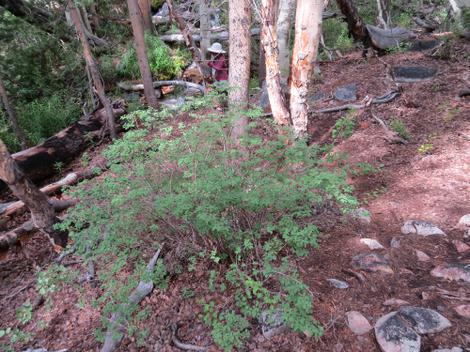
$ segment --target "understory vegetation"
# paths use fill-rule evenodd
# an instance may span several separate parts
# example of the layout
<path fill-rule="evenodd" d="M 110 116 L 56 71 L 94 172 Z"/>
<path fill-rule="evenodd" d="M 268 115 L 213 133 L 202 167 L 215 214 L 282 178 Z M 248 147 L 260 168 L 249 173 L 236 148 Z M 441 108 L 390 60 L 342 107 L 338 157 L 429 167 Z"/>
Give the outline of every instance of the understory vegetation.
<path fill-rule="evenodd" d="M 281 134 L 276 140 L 264 141 L 253 132 L 243 139 L 243 149 L 233 146 L 229 136 L 231 121 L 239 113 L 245 113 L 253 118 L 251 128 L 265 122 L 256 119 L 261 113 L 257 110 L 231 113 L 227 115 L 191 113 L 193 121 L 187 126 L 179 124 L 179 137 L 169 138 L 173 131 L 163 124 L 165 114 L 146 110 L 127 115 L 128 127 L 135 127 L 137 118 L 146 128 L 129 130 L 122 138 L 108 147 L 104 154 L 109 162 L 110 172 L 98 183 L 85 182 L 71 194 L 82 201 L 70 211 L 60 228 L 69 230 L 79 253 L 87 260 L 100 262 L 99 280 L 104 291 L 98 303 L 105 304 L 103 324 L 106 328 L 108 315 L 117 309 L 142 277 L 145 265 L 142 255 L 159 247 L 180 248 L 179 261 L 171 264 L 172 272 L 168 272 L 162 261 L 154 279 L 164 290 L 171 275 L 193 270 L 201 265 L 208 269 L 206 277 L 209 297 L 215 298 L 200 302 L 204 312 L 202 319 L 211 328 L 214 341 L 226 351 L 241 347 L 250 334 L 249 327 L 265 311 L 272 314 L 280 309 L 284 323 L 297 332 L 316 337 L 322 335 L 322 329 L 312 318 L 313 302 L 307 286 L 302 281 L 295 265 L 294 258 L 304 256 L 317 246 L 319 231 L 314 222 L 315 210 L 333 202 L 347 209 L 357 206 L 343 173 L 323 169 L 316 150 Z M 213 105 L 214 94 L 186 105 L 186 109 Z M 222 306 L 218 299 L 229 293 L 232 300 Z M 124 317 L 130 318 L 136 307 L 126 308 Z M 130 274 L 125 280 L 120 279 L 123 272 Z"/>

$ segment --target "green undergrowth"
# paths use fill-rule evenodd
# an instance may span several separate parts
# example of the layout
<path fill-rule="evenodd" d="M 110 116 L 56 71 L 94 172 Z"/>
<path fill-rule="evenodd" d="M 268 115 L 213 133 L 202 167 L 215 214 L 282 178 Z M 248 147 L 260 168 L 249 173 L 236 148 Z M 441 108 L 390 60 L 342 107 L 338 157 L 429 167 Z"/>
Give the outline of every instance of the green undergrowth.
<path fill-rule="evenodd" d="M 322 167 L 321 157 L 315 149 L 286 135 L 278 135 L 268 142 L 253 133 L 255 127 L 267 123 L 259 118 L 262 112 L 258 109 L 223 114 L 206 112 L 220 97 L 215 93 L 189 103 L 183 110 L 192 118 L 191 123 L 178 123 L 178 137 L 169 137 L 173 131 L 167 124 L 172 115 L 169 111 L 141 110 L 124 117 L 130 130 L 103 152 L 109 163 L 109 172 L 99 181 L 86 181 L 69 193 L 82 201 L 70 211 L 60 227 L 68 230 L 77 247 L 77 252 L 85 261 L 92 260 L 99 264 L 98 275 L 103 294 L 95 304 L 104 306 L 102 327 L 106 328 L 110 314 L 116 311 L 144 274 L 145 259 L 162 244 L 166 262 L 160 261 L 153 277 L 158 288 L 165 289 L 174 274 L 191 275 L 202 266 L 206 272 L 199 286 L 207 295 L 198 300 L 202 310 L 201 318 L 211 329 L 214 342 L 227 352 L 243 346 L 263 311 L 273 312 L 281 310 L 284 323 L 296 332 L 317 338 L 322 335 L 322 327 L 313 319 L 313 301 L 308 287 L 302 280 L 295 264 L 296 258 L 305 256 L 318 246 L 319 229 L 314 224 L 315 214 L 319 207 L 335 202 L 346 210 L 357 206 L 342 171 L 332 171 Z M 237 148 L 230 140 L 230 130 L 233 120 L 242 113 L 251 117 L 250 130 Z M 170 274 L 167 266 L 177 248 L 184 248 L 184 254 L 176 265 L 179 269 Z M 182 299 L 190 299 L 195 295 L 191 288 L 182 288 Z M 126 307 L 123 317 L 135 317 L 136 307 Z M 201 114 L 194 108 L 207 108 Z"/>

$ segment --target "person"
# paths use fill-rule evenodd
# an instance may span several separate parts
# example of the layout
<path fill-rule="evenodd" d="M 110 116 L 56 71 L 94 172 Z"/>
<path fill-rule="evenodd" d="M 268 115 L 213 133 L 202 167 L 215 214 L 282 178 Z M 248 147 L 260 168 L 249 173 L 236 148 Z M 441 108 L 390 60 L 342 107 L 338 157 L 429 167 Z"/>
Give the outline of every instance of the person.
<path fill-rule="evenodd" d="M 228 62 L 221 44 L 215 41 L 207 50 L 212 54 L 212 58 L 208 61 L 208 66 L 212 68 L 215 81 L 219 82 L 228 80 Z"/>

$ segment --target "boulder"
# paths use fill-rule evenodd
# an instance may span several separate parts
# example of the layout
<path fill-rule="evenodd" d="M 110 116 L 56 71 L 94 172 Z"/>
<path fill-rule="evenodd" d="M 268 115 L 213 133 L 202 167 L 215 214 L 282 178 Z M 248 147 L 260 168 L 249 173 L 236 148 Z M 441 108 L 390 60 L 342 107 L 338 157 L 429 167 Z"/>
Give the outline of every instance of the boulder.
<path fill-rule="evenodd" d="M 368 238 L 363 238 L 359 241 L 367 246 L 372 250 L 384 249 L 383 245 L 380 244 L 377 240 Z"/>
<path fill-rule="evenodd" d="M 357 100 L 357 85 L 356 83 L 352 83 L 346 85 L 339 88 L 334 92 L 334 96 L 337 100 L 345 102 L 352 102 Z"/>
<path fill-rule="evenodd" d="M 454 308 L 458 315 L 465 318 L 470 319 L 470 305 L 460 305 Z"/>
<path fill-rule="evenodd" d="M 426 237 L 427 236 L 437 235 L 446 236 L 446 234 L 439 228 L 433 224 L 429 222 L 418 220 L 407 220 L 401 229 L 402 234 L 406 235 L 411 234 L 415 234 Z"/>
<path fill-rule="evenodd" d="M 434 77 L 438 72 L 437 68 L 432 68 L 421 66 L 398 66 L 392 68 L 392 74 L 396 83 L 412 83 L 426 81 Z"/>
<path fill-rule="evenodd" d="M 327 279 L 327 280 L 330 284 L 332 286 L 339 289 L 345 289 L 349 288 L 349 284 L 343 281 L 332 278 Z"/>
<path fill-rule="evenodd" d="M 415 37 L 415 35 L 407 29 L 399 27 L 396 27 L 388 29 L 384 29 L 374 26 L 370 25 L 366 25 L 366 27 L 373 45 L 376 48 L 384 50 L 399 46 L 403 42 L 411 39 Z"/>
<path fill-rule="evenodd" d="M 356 219 L 366 224 L 370 224 L 371 222 L 371 216 L 370 212 L 366 209 L 361 207 L 361 208 L 356 209 L 350 213 L 350 217 L 354 219 Z"/>
<path fill-rule="evenodd" d="M 467 229 L 465 228 L 470 228 L 470 214 L 465 214 L 467 215 L 464 215 L 460 218 L 458 223 L 457 226 L 458 228 Z"/>
<path fill-rule="evenodd" d="M 352 262 L 354 267 L 370 272 L 381 272 L 391 274 L 393 274 L 393 271 L 389 264 L 389 261 L 387 257 L 373 253 L 364 253 L 358 255 L 354 257 Z"/>
<path fill-rule="evenodd" d="M 400 308 L 398 312 L 413 328 L 417 333 L 422 334 L 436 333 L 441 331 L 451 326 L 451 324 L 449 320 L 437 312 L 433 310 L 425 308 L 409 306 L 405 306 Z"/>
<path fill-rule="evenodd" d="M 383 352 L 420 352 L 421 338 L 397 312 L 392 312 L 378 319 L 375 325 L 375 335 L 380 347 Z"/>
<path fill-rule="evenodd" d="M 419 261 L 426 262 L 430 261 L 431 259 L 427 254 L 419 250 L 415 250 L 416 255 Z"/>
<path fill-rule="evenodd" d="M 288 328 L 284 324 L 283 313 L 281 309 L 273 310 L 266 310 L 262 312 L 259 320 L 262 328 L 262 333 L 265 338 L 269 339 L 284 332 Z"/>

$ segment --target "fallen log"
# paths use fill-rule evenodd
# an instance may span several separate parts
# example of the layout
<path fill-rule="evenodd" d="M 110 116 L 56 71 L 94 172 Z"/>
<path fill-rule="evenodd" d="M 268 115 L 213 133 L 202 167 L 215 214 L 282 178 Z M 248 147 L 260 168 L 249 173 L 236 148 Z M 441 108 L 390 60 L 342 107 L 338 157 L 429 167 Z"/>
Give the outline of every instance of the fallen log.
<path fill-rule="evenodd" d="M 53 183 L 41 188 L 40 191 L 47 195 L 51 194 L 61 189 L 62 187 L 72 185 L 82 180 L 91 178 L 97 175 L 95 170 L 86 170 L 82 172 L 76 172 L 67 174 L 65 177 Z M 24 209 L 25 205 L 22 201 L 9 202 L 11 203 L 0 204 L 0 217 L 8 217 L 21 210 Z"/>
<path fill-rule="evenodd" d="M 124 336 L 122 326 L 123 312 L 127 308 L 131 306 L 138 305 L 147 295 L 151 293 L 154 287 L 153 280 L 147 281 L 140 281 L 136 289 L 132 292 L 128 298 L 128 302 L 124 303 L 122 307 L 117 312 L 113 313 L 110 321 L 110 325 L 106 331 L 104 344 L 101 349 L 101 352 L 113 352 L 118 348 Z M 162 247 L 160 247 L 149 262 L 146 269 L 146 270 L 150 279 L 160 254 Z"/>
<path fill-rule="evenodd" d="M 352 109 L 362 109 L 367 107 L 371 104 L 381 104 L 389 102 L 396 98 L 400 93 L 396 91 L 392 91 L 382 96 L 370 99 L 362 104 L 347 104 L 339 106 L 325 108 L 313 111 L 315 113 L 328 113 L 335 112 Z"/>
<path fill-rule="evenodd" d="M 167 34 L 159 36 L 160 39 L 165 42 L 184 42 L 185 40 L 183 34 L 179 33 L 174 33 L 176 34 Z M 229 32 L 227 31 L 223 31 L 221 32 L 215 33 L 211 33 L 210 36 L 211 41 L 227 41 L 229 38 Z M 251 29 L 251 35 L 254 36 L 258 36 L 260 33 L 260 29 L 258 28 L 255 28 Z M 192 38 L 195 42 L 199 42 L 201 39 L 201 35 L 199 34 L 195 34 L 191 36 L 193 37 Z"/>
<path fill-rule="evenodd" d="M 106 122 L 106 115 L 104 109 L 98 109 L 91 114 L 80 119 L 67 128 L 59 132 L 42 143 L 34 147 L 19 152 L 12 155 L 13 158 L 24 173 L 29 179 L 35 182 L 41 181 L 56 173 L 56 163 L 66 163 L 74 159 L 84 149 L 91 137 L 100 133 Z M 125 112 L 125 108 L 123 102 L 119 101 L 113 104 L 113 111 L 115 116 L 122 116 Z M 5 186 L 2 181 L 0 188 Z"/>
<path fill-rule="evenodd" d="M 158 87 L 175 85 L 182 86 L 199 90 L 203 95 L 205 91 L 203 86 L 195 83 L 185 81 L 177 80 L 170 80 L 168 81 L 154 81 L 153 84 L 154 88 L 158 88 Z M 123 81 L 116 84 L 122 89 L 129 91 L 142 91 L 144 88 L 143 84 L 135 84 L 128 82 Z"/>

